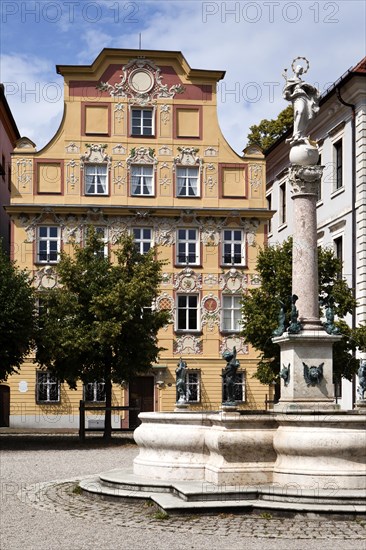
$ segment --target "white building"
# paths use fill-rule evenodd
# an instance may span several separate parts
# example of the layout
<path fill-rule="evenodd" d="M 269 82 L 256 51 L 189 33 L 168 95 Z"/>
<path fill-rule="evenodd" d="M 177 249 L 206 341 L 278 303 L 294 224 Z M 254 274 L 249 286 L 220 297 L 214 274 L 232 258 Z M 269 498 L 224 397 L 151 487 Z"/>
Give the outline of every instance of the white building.
<path fill-rule="evenodd" d="M 343 263 L 343 275 L 352 289 L 358 304 L 356 311 L 346 319 L 352 327 L 366 322 L 366 80 L 366 57 L 343 75 L 322 94 L 320 101 L 320 111 L 311 124 L 309 133 L 312 139 L 318 142 L 320 153 L 320 164 L 325 166 L 319 192 L 317 208 L 318 244 L 323 247 L 331 247 Z M 266 151 L 267 169 L 267 195 L 268 205 L 275 213 L 268 228 L 269 244 L 280 243 L 292 235 L 293 214 L 290 185 L 286 182 L 290 148 L 286 141 L 290 131 L 278 140 Z M 357 385 L 342 378 L 342 386 L 336 388 L 337 399 L 342 409 L 351 409 L 356 399 L 355 390 Z"/>

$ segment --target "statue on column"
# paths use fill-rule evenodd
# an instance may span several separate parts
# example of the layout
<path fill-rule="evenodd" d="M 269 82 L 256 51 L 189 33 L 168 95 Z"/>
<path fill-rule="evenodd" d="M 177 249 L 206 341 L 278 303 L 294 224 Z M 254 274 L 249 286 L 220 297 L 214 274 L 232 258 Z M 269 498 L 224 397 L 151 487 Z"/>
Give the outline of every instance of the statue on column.
<path fill-rule="evenodd" d="M 319 110 L 319 105 L 320 93 L 315 87 L 302 80 L 301 76 L 307 72 L 309 67 L 309 63 L 307 59 L 303 57 L 297 57 L 292 61 L 292 66 L 294 77 L 288 78 L 287 73 L 287 69 L 284 70 L 283 76 L 286 82 L 283 91 L 283 95 L 284 99 L 292 103 L 294 111 L 294 119 L 293 136 L 288 141 L 291 146 L 301 144 L 311 145 L 307 131 L 310 122 L 316 115 Z M 300 64 L 294 65 L 299 60 L 303 60 L 306 64 L 306 68 Z"/>

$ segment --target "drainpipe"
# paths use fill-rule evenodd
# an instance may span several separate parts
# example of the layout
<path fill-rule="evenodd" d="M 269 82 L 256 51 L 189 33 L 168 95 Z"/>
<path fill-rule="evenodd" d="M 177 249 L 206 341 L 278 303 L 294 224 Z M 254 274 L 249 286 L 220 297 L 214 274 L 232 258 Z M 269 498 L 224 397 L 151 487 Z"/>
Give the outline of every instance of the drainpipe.
<path fill-rule="evenodd" d="M 342 104 L 352 109 L 352 164 L 352 208 L 351 212 L 352 228 L 352 294 L 354 299 L 356 299 L 356 114 L 355 105 L 344 101 L 340 93 L 340 88 L 336 86 L 336 93 L 339 100 Z M 355 376 L 353 376 L 352 397 L 352 408 L 356 398 L 356 381 Z M 355 329 L 356 325 L 356 309 L 354 306 L 352 314 L 352 329 Z M 355 350 L 352 355 L 355 356 Z"/>

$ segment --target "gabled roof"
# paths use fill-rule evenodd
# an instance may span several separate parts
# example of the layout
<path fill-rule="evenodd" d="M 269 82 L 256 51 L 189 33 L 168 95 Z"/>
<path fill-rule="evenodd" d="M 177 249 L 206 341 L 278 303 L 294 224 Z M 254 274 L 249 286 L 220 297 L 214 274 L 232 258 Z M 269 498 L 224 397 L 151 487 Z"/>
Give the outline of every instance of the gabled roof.
<path fill-rule="evenodd" d="M 197 69 L 192 69 L 181 51 L 159 50 L 122 49 L 112 48 L 104 48 L 92 63 L 91 65 L 56 65 L 56 69 L 57 73 L 62 75 L 79 73 L 80 74 L 94 74 L 107 58 L 116 63 L 121 56 L 134 58 L 143 57 L 151 58 L 156 61 L 169 59 L 178 61 L 188 76 L 194 78 L 206 78 L 218 81 L 225 77 L 225 71 Z"/>
<path fill-rule="evenodd" d="M 8 122 L 12 130 L 15 135 L 15 140 L 19 139 L 20 138 L 20 134 L 17 126 L 11 111 L 5 95 L 5 89 L 3 84 L 1 82 L 0 87 L 0 101 L 3 106 L 7 116 L 8 120 Z"/>

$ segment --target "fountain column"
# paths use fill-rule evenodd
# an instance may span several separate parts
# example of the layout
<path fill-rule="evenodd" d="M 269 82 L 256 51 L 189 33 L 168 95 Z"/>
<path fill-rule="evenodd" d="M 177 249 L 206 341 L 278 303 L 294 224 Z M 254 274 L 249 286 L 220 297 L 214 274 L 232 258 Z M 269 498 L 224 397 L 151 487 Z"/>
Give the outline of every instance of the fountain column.
<path fill-rule="evenodd" d="M 278 343 L 281 349 L 281 399 L 275 409 L 284 412 L 294 410 L 316 410 L 337 408 L 334 404 L 334 395 L 332 353 L 333 343 L 342 337 L 335 334 L 327 334 L 319 318 L 319 304 L 316 207 L 318 186 L 322 175 L 323 167 L 318 165 L 319 154 L 317 145 L 311 140 L 307 133 L 308 124 L 317 114 L 320 94 L 317 89 L 302 80 L 301 75 L 308 71 L 309 63 L 305 58 L 297 58 L 292 65 L 294 77 L 288 79 L 286 70 L 284 76 L 286 81 L 283 97 L 294 105 L 294 127 L 293 136 L 289 139 L 290 147 L 288 181 L 292 188 L 294 213 L 292 284 L 293 301 L 290 327 L 283 334 L 273 338 L 273 342 Z M 296 60 L 301 60 L 302 64 L 295 66 Z"/>
<path fill-rule="evenodd" d="M 298 296 L 297 306 L 299 311 L 299 320 L 304 330 L 318 329 L 321 325 L 319 318 L 319 305 L 317 239 L 317 227 L 316 212 L 317 192 L 322 173 L 323 167 L 315 165 L 292 164 L 289 170 L 288 180 L 292 187 L 294 206 L 293 253 L 292 276 L 292 293 Z"/>

